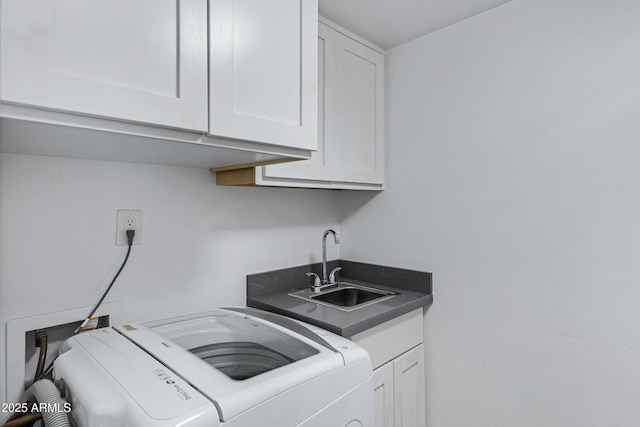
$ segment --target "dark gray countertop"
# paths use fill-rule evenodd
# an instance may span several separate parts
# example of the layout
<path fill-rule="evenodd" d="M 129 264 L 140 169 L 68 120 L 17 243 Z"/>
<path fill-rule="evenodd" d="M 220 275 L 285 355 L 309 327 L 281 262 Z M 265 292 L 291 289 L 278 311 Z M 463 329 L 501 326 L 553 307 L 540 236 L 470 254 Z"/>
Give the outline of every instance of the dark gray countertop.
<path fill-rule="evenodd" d="M 274 312 L 312 324 L 343 336 L 348 337 L 421 307 L 427 306 L 433 302 L 431 273 L 408 270 L 342 260 L 329 262 L 330 269 L 340 264 L 343 268 L 340 280 L 398 293 L 392 298 L 350 311 L 346 311 L 290 296 L 289 293 L 309 287 L 311 283 L 304 273 L 311 271 L 318 271 L 321 267 L 319 263 L 247 276 L 247 306 Z"/>

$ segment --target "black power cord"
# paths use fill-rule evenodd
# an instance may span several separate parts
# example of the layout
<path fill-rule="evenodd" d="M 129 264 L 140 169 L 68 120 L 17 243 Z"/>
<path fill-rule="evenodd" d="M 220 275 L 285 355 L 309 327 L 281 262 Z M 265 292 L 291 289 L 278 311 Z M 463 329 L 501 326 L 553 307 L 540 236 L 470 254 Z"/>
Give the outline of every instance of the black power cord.
<path fill-rule="evenodd" d="M 82 323 L 74 332 L 76 334 L 90 321 L 92 317 L 101 305 L 104 300 L 113 286 L 115 282 L 125 266 L 128 260 L 131 250 L 135 233 L 135 230 L 126 230 L 128 249 L 124 260 L 122 264 L 116 274 L 96 305 L 94 307 L 86 319 Z M 55 361 L 55 357 L 37 379 L 42 379 L 47 376 L 52 369 Z"/>
<path fill-rule="evenodd" d="M 74 332 L 77 333 L 89 322 L 102 303 L 113 286 L 118 277 L 125 266 L 129 257 L 131 250 L 135 233 L 135 230 L 126 230 L 126 233 L 128 241 L 128 249 L 124 260 L 121 266 L 108 287 L 98 302 L 88 316 L 83 322 Z"/>

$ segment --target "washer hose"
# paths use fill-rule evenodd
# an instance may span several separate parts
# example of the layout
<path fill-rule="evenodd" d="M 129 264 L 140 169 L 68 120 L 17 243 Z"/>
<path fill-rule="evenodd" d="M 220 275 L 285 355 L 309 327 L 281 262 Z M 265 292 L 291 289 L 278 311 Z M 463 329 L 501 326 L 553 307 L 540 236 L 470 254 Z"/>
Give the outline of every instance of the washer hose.
<path fill-rule="evenodd" d="M 51 404 L 58 410 L 52 411 L 42 411 L 42 418 L 46 427 L 71 427 L 71 425 L 66 412 L 64 412 L 65 404 L 64 400 L 60 397 L 59 393 L 52 381 L 43 379 L 36 382 L 29 389 L 28 393 L 34 395 L 38 403 Z"/>
<path fill-rule="evenodd" d="M 47 354 L 47 350 L 48 338 L 46 331 L 42 330 L 38 330 L 36 333 L 36 347 L 40 347 L 38 362 L 34 379 L 35 383 L 42 375 L 44 370 L 44 366 Z"/>
<path fill-rule="evenodd" d="M 9 421 L 0 427 L 16 427 L 31 426 L 38 420 L 42 419 L 42 415 L 39 411 L 31 414 L 24 415 L 20 417 Z"/>

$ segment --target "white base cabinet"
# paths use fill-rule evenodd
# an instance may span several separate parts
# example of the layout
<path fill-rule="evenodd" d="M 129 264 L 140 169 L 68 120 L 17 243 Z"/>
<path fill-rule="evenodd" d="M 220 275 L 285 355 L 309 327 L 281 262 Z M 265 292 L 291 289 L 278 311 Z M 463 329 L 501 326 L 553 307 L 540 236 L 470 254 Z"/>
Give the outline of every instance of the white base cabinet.
<path fill-rule="evenodd" d="M 243 172 L 217 172 L 218 185 L 247 185 L 339 189 L 382 190 L 384 185 L 384 54 L 369 44 L 326 20 L 321 19 L 318 30 L 318 148 L 308 160 L 251 168 Z"/>
<path fill-rule="evenodd" d="M 395 418 L 394 381 L 394 366 L 392 361 L 374 370 L 373 376 L 374 396 L 374 415 L 375 427 L 389 427 L 394 426 Z"/>
<path fill-rule="evenodd" d="M 393 363 L 394 381 L 394 426 L 400 426 L 409 427 L 416 426 L 424 427 L 426 423 L 425 400 L 425 385 L 424 348 L 422 343 L 398 357 L 389 363 Z"/>
<path fill-rule="evenodd" d="M 366 349 L 371 356 L 374 374 L 375 427 L 425 427 L 426 423 L 425 377 L 422 308 L 355 335 L 351 339 Z"/>

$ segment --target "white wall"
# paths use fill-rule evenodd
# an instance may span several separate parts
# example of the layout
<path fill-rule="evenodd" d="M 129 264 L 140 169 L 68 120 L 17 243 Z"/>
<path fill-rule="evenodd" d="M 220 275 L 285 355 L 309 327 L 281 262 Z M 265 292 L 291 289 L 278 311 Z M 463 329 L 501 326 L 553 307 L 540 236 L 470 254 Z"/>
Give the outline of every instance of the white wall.
<path fill-rule="evenodd" d="M 429 427 L 488 426 L 638 426 L 640 418 L 640 167 L 640 4 L 637 0 L 518 0 L 388 51 L 388 169 L 388 189 L 378 196 L 343 194 L 341 198 L 345 213 L 341 226 L 341 258 L 434 271 L 434 303 L 426 314 L 427 417 Z"/>
<path fill-rule="evenodd" d="M 0 154 L 0 325 L 0 402 L 13 401 L 12 390 L 5 395 L 5 321 L 92 305 L 97 302 L 124 258 L 126 246 L 115 246 L 116 209 L 143 209 L 143 244 L 134 247 L 128 263 L 106 301 L 122 301 L 124 320 L 133 321 L 210 309 L 214 307 L 245 304 L 245 275 L 321 260 L 321 237 L 325 228 L 338 228 L 337 195 L 328 191 L 284 189 L 216 187 L 214 176 L 205 169 L 199 169 L 8 154 Z M 330 260 L 338 257 L 338 247 L 332 245 L 327 249 Z M 20 348 L 9 348 L 9 352 L 25 352 Z"/>

